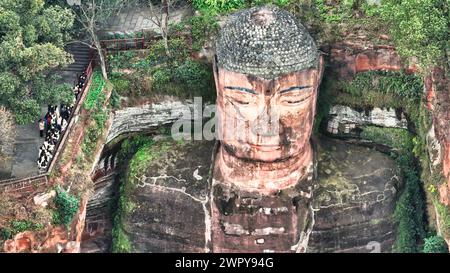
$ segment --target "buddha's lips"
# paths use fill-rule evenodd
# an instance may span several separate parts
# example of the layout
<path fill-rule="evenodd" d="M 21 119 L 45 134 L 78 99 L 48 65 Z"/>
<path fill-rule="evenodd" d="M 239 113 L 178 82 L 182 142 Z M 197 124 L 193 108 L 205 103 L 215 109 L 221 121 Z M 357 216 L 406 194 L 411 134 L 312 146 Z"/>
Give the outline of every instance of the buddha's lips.
<path fill-rule="evenodd" d="M 281 146 L 279 145 L 262 145 L 246 144 L 249 146 L 253 149 L 260 151 L 272 151 L 281 150 Z"/>

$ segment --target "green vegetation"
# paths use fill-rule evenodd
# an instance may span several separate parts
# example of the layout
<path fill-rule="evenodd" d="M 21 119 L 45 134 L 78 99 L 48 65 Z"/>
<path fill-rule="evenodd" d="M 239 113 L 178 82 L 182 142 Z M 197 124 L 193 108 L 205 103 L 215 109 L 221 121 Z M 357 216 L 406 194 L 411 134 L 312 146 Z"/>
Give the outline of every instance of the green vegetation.
<path fill-rule="evenodd" d="M 327 23 L 338 23 L 351 18 L 353 13 L 354 0 L 347 0 L 339 1 L 339 4 L 329 5 L 330 1 L 320 0 L 315 0 L 315 4 L 319 15 L 321 20 Z"/>
<path fill-rule="evenodd" d="M 21 232 L 33 230 L 31 231 L 38 231 L 43 229 L 45 225 L 38 223 L 37 223 L 27 220 L 13 220 L 9 222 L 9 227 L 5 227 L 0 229 L 0 236 L 3 240 L 7 240 L 12 238 L 17 234 Z"/>
<path fill-rule="evenodd" d="M 241 8 L 245 7 L 245 1 L 243 0 L 192 0 L 193 5 L 195 9 L 204 11 L 206 13 L 221 13 L 235 10 Z"/>
<path fill-rule="evenodd" d="M 335 99 L 335 103 L 348 105 L 357 108 L 383 107 L 394 108 L 406 108 L 409 106 L 417 107 L 420 100 L 423 88 L 423 82 L 419 76 L 412 74 L 407 74 L 401 71 L 370 71 L 357 74 L 351 82 L 339 81 L 337 85 L 332 88 L 330 96 L 339 94 Z"/>
<path fill-rule="evenodd" d="M 110 107 L 113 109 L 118 109 L 120 106 L 120 96 L 116 89 L 113 89 L 111 94 L 110 101 Z"/>
<path fill-rule="evenodd" d="M 47 6 L 43 0 L 18 1 L 12 0 L 1 0 L 0 5 L 0 104 L 15 114 L 15 118 L 18 123 L 24 124 L 36 121 L 40 114 L 40 106 L 56 102 L 68 102 L 68 98 L 73 98 L 71 88 L 57 84 L 57 79 L 49 72 L 56 67 L 69 64 L 72 60 L 70 55 L 64 51 L 63 46 L 69 37 L 69 31 L 72 27 L 74 20 L 74 16 L 70 10 L 56 6 Z"/>
<path fill-rule="evenodd" d="M 425 239 L 423 250 L 424 253 L 449 253 L 449 250 L 447 245 L 445 241 L 441 236 L 435 235 L 436 236 L 431 236 Z"/>
<path fill-rule="evenodd" d="M 214 88 L 214 82 L 211 69 L 205 64 L 188 59 L 183 63 L 175 67 L 168 66 L 159 68 L 154 71 L 152 75 L 153 81 L 153 92 L 161 94 L 168 94 L 181 97 L 196 96 L 201 96 L 206 99 L 211 99 L 215 93 Z"/>
<path fill-rule="evenodd" d="M 439 217 L 440 223 L 440 229 L 442 233 L 446 236 L 450 236 L 450 209 L 446 206 L 441 203 L 436 198 L 432 201 L 437 211 Z"/>
<path fill-rule="evenodd" d="M 111 55 L 109 63 L 114 72 L 111 75 L 111 82 L 119 95 L 132 97 L 151 96 L 156 94 L 177 96 L 183 98 L 187 98 L 195 96 L 201 96 L 206 99 L 213 99 L 215 93 L 213 75 L 210 66 L 201 62 L 194 60 L 190 57 L 189 46 L 184 38 L 174 38 L 169 40 L 169 48 L 172 53 L 170 57 L 165 55 L 165 49 L 162 41 L 158 41 L 150 46 L 145 57 L 139 57 L 135 54 L 127 54 Z M 125 69 L 133 69 L 133 73 L 124 73 L 118 72 L 118 69 Z"/>
<path fill-rule="evenodd" d="M 76 214 L 78 210 L 79 204 L 79 198 L 72 195 L 59 187 L 56 187 L 56 195 L 54 199 L 54 202 L 56 209 L 53 216 L 53 223 L 57 225 L 61 225 L 62 224 L 68 226 L 71 224 L 73 218 Z"/>
<path fill-rule="evenodd" d="M 109 113 L 109 109 L 107 108 L 105 109 L 106 94 L 105 92 L 106 88 L 106 84 L 100 72 L 96 71 L 93 74 L 92 82 L 85 100 L 84 104 L 84 108 L 90 112 L 90 117 L 92 118 L 93 122 L 87 129 L 82 145 L 82 149 L 85 155 L 90 155 L 93 153 L 99 138 L 103 132 Z M 89 156 L 85 158 L 90 158 Z"/>
<path fill-rule="evenodd" d="M 100 72 L 96 71 L 95 71 L 92 76 L 91 86 L 90 87 L 84 103 L 84 108 L 87 110 L 92 110 L 93 108 L 103 104 L 104 100 L 104 96 L 103 89 L 105 82 Z"/>
<path fill-rule="evenodd" d="M 127 253 L 131 252 L 131 244 L 126 233 L 125 234 L 122 216 L 132 212 L 135 206 L 133 202 L 129 198 L 130 193 L 135 186 L 129 183 L 130 176 L 121 179 L 120 186 L 120 194 L 117 211 L 114 220 L 114 225 L 112 233 L 113 239 L 112 252 L 117 253 Z M 146 155 L 148 148 L 155 142 L 149 137 L 140 135 L 135 137 L 125 139 L 121 144 L 121 147 L 117 155 L 117 159 L 121 166 L 119 170 L 123 178 L 127 171 L 126 167 L 129 161 L 131 167 L 131 161 L 134 161 L 133 165 L 134 171 L 142 168 L 143 162 L 149 162 L 150 156 Z M 135 156 L 138 152 L 140 155 Z"/>
<path fill-rule="evenodd" d="M 407 151 L 403 151 L 403 153 L 398 155 L 397 162 L 401 170 L 404 183 L 403 190 L 397 203 L 394 217 L 398 223 L 397 238 L 394 247 L 394 252 L 411 253 L 420 252 L 420 246 L 423 242 L 426 232 L 425 228 L 427 223 L 425 211 L 426 211 L 425 197 L 423 191 L 423 187 L 417 167 L 414 163 L 414 158 L 411 152 Z"/>
<path fill-rule="evenodd" d="M 381 16 L 383 20 L 389 27 L 390 33 L 396 45 L 397 50 L 401 56 L 406 58 L 417 57 L 422 68 L 427 69 L 435 65 L 443 64 L 446 60 L 445 55 L 445 50 L 449 47 L 448 40 L 450 19 L 449 12 L 448 1 L 436 0 L 409 0 L 405 1 L 391 0 L 384 0 L 378 9 L 372 10 L 372 14 Z"/>
<path fill-rule="evenodd" d="M 192 44 L 192 51 L 200 51 L 206 42 L 206 40 L 217 32 L 219 28 L 216 17 L 210 13 L 208 13 L 199 16 L 195 16 L 190 19 L 188 23 L 190 27 L 191 36 Z"/>
<path fill-rule="evenodd" d="M 124 140 L 121 144 L 120 149 L 117 155 L 117 159 L 119 162 L 121 177 L 120 194 L 117 211 L 114 220 L 112 252 L 130 252 L 132 247 L 124 228 L 124 217 L 128 216 L 133 212 L 136 207 L 135 203 L 132 199 L 133 192 L 135 191 L 140 178 L 146 174 L 147 169 L 155 159 L 166 153 L 171 149 L 174 143 L 166 141 L 155 142 L 148 136 L 138 135 Z"/>
<path fill-rule="evenodd" d="M 361 131 L 360 137 L 363 139 L 369 140 L 376 143 L 380 143 L 388 146 L 394 149 L 401 151 L 411 148 L 412 144 L 412 138 L 410 134 L 407 130 L 398 128 L 386 128 L 374 126 L 366 126 L 362 132 Z"/>
<path fill-rule="evenodd" d="M 130 90 L 131 83 L 129 79 L 124 77 L 124 75 L 120 73 L 112 73 L 110 77 L 110 81 L 114 87 L 114 90 L 120 95 L 126 95 Z"/>
<path fill-rule="evenodd" d="M 402 109 L 409 115 L 410 119 L 416 126 L 416 130 L 425 128 L 419 133 L 425 135 L 431 121 L 428 113 L 420 105 L 423 88 L 423 82 L 420 77 L 414 74 L 408 74 L 402 71 L 370 71 L 358 73 L 351 82 L 341 81 L 336 78 L 331 76 L 326 76 L 330 74 L 325 72 L 325 76 L 320 87 L 317 106 L 317 113 L 315 123 L 315 133 L 323 119 L 328 113 L 331 105 L 339 104 L 349 106 L 356 109 L 370 109 L 374 107 Z"/>
<path fill-rule="evenodd" d="M 208 14 L 225 13 L 249 7 L 270 4 L 276 5 L 282 7 L 284 7 L 291 3 L 295 3 L 297 1 L 289 0 L 251 0 L 247 1 L 241 0 L 192 0 L 194 8 Z"/>

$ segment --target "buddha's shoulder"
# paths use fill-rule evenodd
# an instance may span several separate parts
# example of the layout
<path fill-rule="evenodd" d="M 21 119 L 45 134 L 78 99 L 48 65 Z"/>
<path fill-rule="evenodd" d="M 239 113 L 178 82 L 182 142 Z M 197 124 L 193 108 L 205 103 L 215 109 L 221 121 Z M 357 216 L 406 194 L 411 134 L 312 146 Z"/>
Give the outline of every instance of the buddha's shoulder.
<path fill-rule="evenodd" d="M 179 189 L 195 196 L 204 195 L 210 174 L 210 169 L 213 158 L 213 153 L 215 145 L 215 141 L 196 140 L 179 140 L 168 139 L 159 141 L 151 148 L 150 153 L 154 154 L 151 161 L 147 166 L 146 174 L 149 176 L 145 179 L 149 182 L 165 187 L 175 189 Z"/>
<path fill-rule="evenodd" d="M 401 180 L 397 166 L 395 161 L 387 155 L 374 149 L 327 138 L 320 138 L 317 142 L 317 180 L 315 185 L 313 206 L 315 213 L 315 222 L 314 231 L 311 236 L 310 247 L 310 252 L 332 252 L 336 251 L 363 252 L 369 251 L 370 243 L 375 241 L 380 245 L 381 251 L 390 251 L 394 237 L 394 224 L 393 217 L 398 187 Z"/>
<path fill-rule="evenodd" d="M 399 179 L 398 169 L 394 160 L 389 156 L 370 147 L 366 147 L 338 140 L 320 137 L 317 142 L 317 157 L 318 190 L 315 196 L 319 195 L 339 197 L 351 196 L 351 198 L 358 202 L 371 201 L 379 201 L 387 196 L 395 194 Z M 324 205 L 328 202 L 327 199 L 323 199 Z"/>

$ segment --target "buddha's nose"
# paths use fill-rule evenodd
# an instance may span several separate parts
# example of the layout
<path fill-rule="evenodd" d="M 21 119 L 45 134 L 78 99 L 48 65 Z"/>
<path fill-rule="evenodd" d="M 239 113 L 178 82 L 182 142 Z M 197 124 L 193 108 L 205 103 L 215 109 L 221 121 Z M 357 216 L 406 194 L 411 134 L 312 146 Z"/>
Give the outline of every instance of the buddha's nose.
<path fill-rule="evenodd" d="M 251 128 L 252 133 L 256 135 L 261 137 L 265 137 L 278 136 L 279 134 L 279 116 L 278 111 L 271 110 L 270 106 L 266 108 L 258 115 L 256 120 L 252 123 Z"/>

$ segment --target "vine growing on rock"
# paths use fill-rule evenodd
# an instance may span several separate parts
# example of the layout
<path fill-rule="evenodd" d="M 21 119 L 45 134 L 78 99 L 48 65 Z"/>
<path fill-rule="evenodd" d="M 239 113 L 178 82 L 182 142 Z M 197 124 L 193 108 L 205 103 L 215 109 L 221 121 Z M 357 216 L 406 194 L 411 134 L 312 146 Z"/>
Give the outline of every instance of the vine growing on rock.
<path fill-rule="evenodd" d="M 436 0 L 405 0 L 401 1 L 395 0 L 384 0 L 378 8 L 374 9 L 372 13 L 381 17 L 389 27 L 390 33 L 395 43 L 397 50 L 402 57 L 409 58 L 414 57 L 418 59 L 420 65 L 424 71 L 434 66 L 441 64 L 446 61 L 446 50 L 448 47 L 448 40 L 450 19 L 448 1 Z"/>
<path fill-rule="evenodd" d="M 67 226 L 71 224 L 73 218 L 76 214 L 78 210 L 80 199 L 64 190 L 60 187 L 56 187 L 56 195 L 54 199 L 54 202 L 56 209 L 53 216 L 53 223 L 57 225 L 62 224 Z"/>

